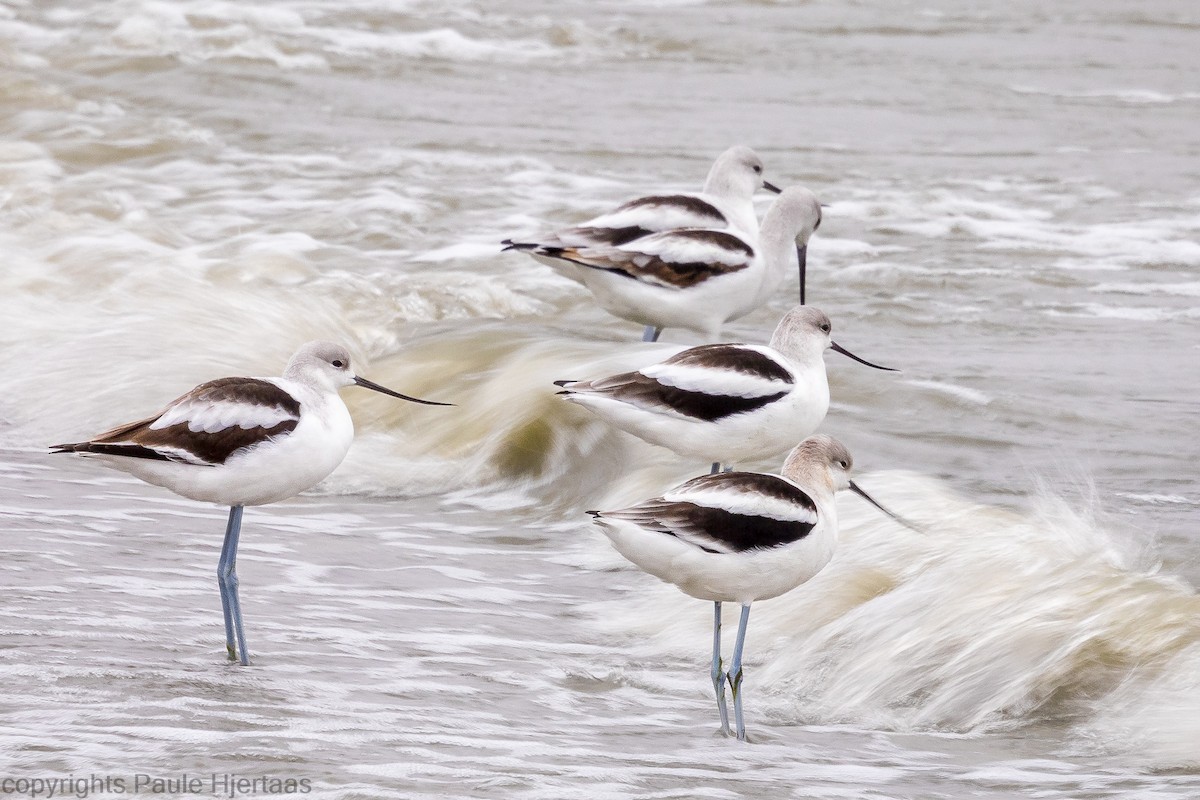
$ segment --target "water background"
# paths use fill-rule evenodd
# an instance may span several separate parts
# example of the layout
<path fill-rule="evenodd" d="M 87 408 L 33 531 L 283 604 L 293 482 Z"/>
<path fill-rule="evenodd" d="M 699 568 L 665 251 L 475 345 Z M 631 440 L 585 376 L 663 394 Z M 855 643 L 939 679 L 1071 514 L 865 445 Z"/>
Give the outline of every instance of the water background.
<path fill-rule="evenodd" d="M 5 535 L 0 620 L 0 778 L 163 777 L 224 775 L 305 779 L 327 797 L 1193 798 L 1200 795 L 1200 647 L 1197 357 L 1200 353 L 1200 11 L 1176 2 L 799 3 L 458 3 L 303 0 L 263 3 L 96 1 L 7 4 L 0 13 L 0 523 Z M 577 221 L 640 192 L 698 188 L 713 158 L 733 142 L 756 148 L 773 183 L 808 185 L 828 207 L 809 254 L 809 300 L 830 314 L 841 345 L 904 372 L 883 375 L 829 354 L 832 406 L 825 426 L 855 453 L 860 482 L 883 502 L 930 528 L 918 538 L 843 497 L 843 544 L 830 568 L 801 590 L 754 606 L 747 649 L 748 746 L 717 737 L 707 672 L 709 607 L 628 568 L 582 513 L 650 497 L 703 468 L 609 430 L 553 396 L 552 381 L 638 366 L 663 349 L 636 343 L 638 327 L 600 312 L 583 289 L 496 242 Z M 253 669 L 226 666 L 214 573 L 224 514 L 91 464 L 46 454 L 46 448 L 148 413 L 200 381 L 225 374 L 277 374 L 296 346 L 315 337 L 346 342 L 365 376 L 408 393 L 456 402 L 456 409 L 427 409 L 347 389 L 359 436 L 342 468 L 310 494 L 246 514 L 239 567 Z M 763 341 L 797 295 L 790 284 L 765 308 L 726 327 L 728 340 Z"/>

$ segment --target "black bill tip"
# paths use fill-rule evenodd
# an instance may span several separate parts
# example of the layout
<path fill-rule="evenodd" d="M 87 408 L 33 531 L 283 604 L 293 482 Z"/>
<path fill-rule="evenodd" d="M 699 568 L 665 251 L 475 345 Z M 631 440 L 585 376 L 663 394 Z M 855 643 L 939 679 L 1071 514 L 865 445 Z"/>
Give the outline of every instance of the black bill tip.
<path fill-rule="evenodd" d="M 355 376 L 354 381 L 355 385 L 408 401 L 420 404 L 439 406 L 452 406 L 455 404 L 426 400 L 413 397 L 394 391 L 361 377 Z"/>
<path fill-rule="evenodd" d="M 875 500 L 860 487 L 851 480 L 849 486 L 851 491 L 858 495 L 893 520 L 905 527 L 919 533 L 923 533 L 924 531 L 888 509 Z"/>
<path fill-rule="evenodd" d="M 891 368 L 875 364 L 859 357 L 842 347 L 835 342 L 831 342 L 831 349 L 856 361 L 870 367 L 881 370 L 888 371 L 901 371 L 895 368 Z"/>
<path fill-rule="evenodd" d="M 765 180 L 764 180 L 762 184 L 764 189 L 776 194 L 782 194 L 782 189 L 771 183 Z"/>

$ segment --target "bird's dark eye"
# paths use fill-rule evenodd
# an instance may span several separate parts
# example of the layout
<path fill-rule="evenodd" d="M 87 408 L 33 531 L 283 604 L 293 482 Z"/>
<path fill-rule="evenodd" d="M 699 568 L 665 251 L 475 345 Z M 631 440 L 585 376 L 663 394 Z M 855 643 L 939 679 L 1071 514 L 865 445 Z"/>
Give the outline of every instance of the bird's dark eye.
<path fill-rule="evenodd" d="M 762 167 L 758 165 L 754 165 L 753 167 L 753 171 L 757 174 L 761 174 L 762 170 Z"/>
<path fill-rule="evenodd" d="M 831 327 L 830 323 L 822 323 L 820 326 L 820 330 L 825 333 L 831 333 Z"/>
<path fill-rule="evenodd" d="M 331 363 L 333 367 L 341 369 L 345 367 L 345 363 L 339 359 L 334 359 Z"/>
<path fill-rule="evenodd" d="M 849 465 L 847 461 L 843 460 L 839 460 L 838 465 L 843 469 L 848 469 Z"/>

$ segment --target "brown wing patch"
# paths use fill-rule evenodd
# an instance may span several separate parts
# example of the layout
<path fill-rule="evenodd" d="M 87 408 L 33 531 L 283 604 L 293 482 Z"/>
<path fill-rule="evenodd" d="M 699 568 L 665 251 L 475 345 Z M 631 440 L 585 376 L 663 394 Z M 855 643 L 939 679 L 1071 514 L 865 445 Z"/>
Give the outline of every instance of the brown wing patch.
<path fill-rule="evenodd" d="M 597 227 L 580 227 L 572 229 L 565 234 L 563 238 L 573 238 L 577 236 L 595 245 L 612 246 L 620 246 L 656 232 L 636 225 L 613 228 Z"/>
<path fill-rule="evenodd" d="M 235 426 L 211 433 L 190 431 L 186 422 L 156 430 L 147 428 L 138 432 L 127 440 L 133 445 L 157 451 L 176 449 L 185 451 L 197 459 L 210 464 L 221 464 L 242 449 L 261 444 L 275 437 L 289 433 L 297 427 L 298 419 L 287 419 L 269 428 L 258 427 L 247 429 Z"/>
<path fill-rule="evenodd" d="M 200 385 L 187 394 L 173 402 L 171 406 L 185 399 L 215 402 L 231 402 L 268 407 L 275 407 L 294 416 L 299 416 L 301 407 L 300 403 L 289 393 L 270 381 L 257 378 L 234 377 L 213 380 Z"/>
<path fill-rule="evenodd" d="M 618 207 L 613 213 L 641 208 L 671 206 L 702 218 L 701 225 L 727 225 L 727 220 L 723 213 L 714 206 L 701 198 L 685 195 L 652 195 L 635 199 Z"/>
<path fill-rule="evenodd" d="M 254 378 L 235 377 L 218 379 L 202 384 L 174 401 L 160 414 L 108 430 L 86 442 L 56 445 L 51 449 L 57 452 L 86 452 L 189 463 L 221 464 L 238 451 L 291 432 L 298 424 L 301 405 L 293 396 L 270 381 Z M 215 432 L 191 431 L 186 421 L 155 430 L 150 426 L 170 409 L 184 402 L 191 403 L 232 403 L 278 408 L 291 416 L 268 428 L 261 427 L 243 428 L 236 425 Z"/>
<path fill-rule="evenodd" d="M 691 347 L 667 359 L 664 364 L 710 368 L 730 371 L 771 380 L 793 383 L 795 378 L 790 371 L 766 354 L 735 343 L 721 343 Z"/>
<path fill-rule="evenodd" d="M 754 250 L 738 237 L 724 232 L 699 229 L 680 229 L 664 235 L 718 247 L 734 257 L 728 263 L 716 260 L 681 262 L 668 260 L 653 254 L 637 252 L 605 251 L 603 264 L 589 262 L 587 253 L 574 248 L 564 248 L 559 251 L 560 256 L 583 266 L 605 270 L 636 280 L 650 281 L 673 288 L 688 288 L 718 276 L 734 273 L 748 268 L 754 256 Z"/>

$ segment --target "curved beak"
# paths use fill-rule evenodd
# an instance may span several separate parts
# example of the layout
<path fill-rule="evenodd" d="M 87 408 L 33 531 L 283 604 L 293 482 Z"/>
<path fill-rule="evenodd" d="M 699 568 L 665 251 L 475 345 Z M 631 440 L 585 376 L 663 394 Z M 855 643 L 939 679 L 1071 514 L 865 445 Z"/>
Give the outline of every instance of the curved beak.
<path fill-rule="evenodd" d="M 867 366 L 877 369 L 887 371 L 900 371 L 895 368 L 891 368 L 875 364 L 859 357 L 850 352 L 839 345 L 835 342 L 831 342 L 831 349 L 852 359 Z"/>
<path fill-rule="evenodd" d="M 776 194 L 782 194 L 782 189 L 769 182 L 764 180 L 762 185 L 764 189 Z"/>
<path fill-rule="evenodd" d="M 858 495 L 893 520 L 905 527 L 916 532 L 923 533 L 924 531 L 886 508 L 875 500 L 856 484 L 851 480 L 849 486 L 851 491 Z"/>
<path fill-rule="evenodd" d="M 451 406 L 455 404 L 425 400 L 405 395 L 394 391 L 361 377 L 355 376 L 354 381 L 355 385 L 408 401 L 421 404 L 439 406 Z"/>

